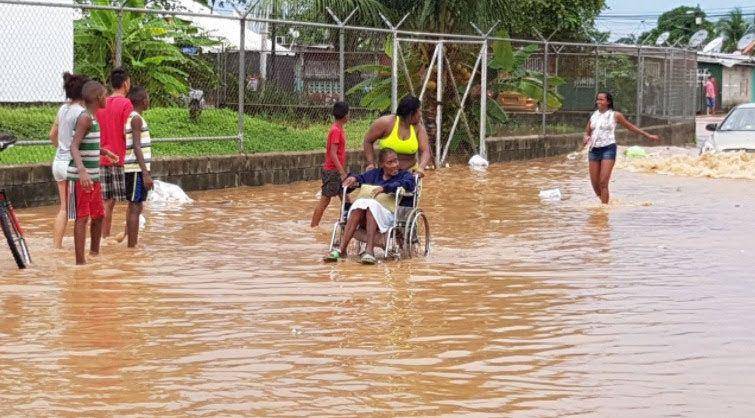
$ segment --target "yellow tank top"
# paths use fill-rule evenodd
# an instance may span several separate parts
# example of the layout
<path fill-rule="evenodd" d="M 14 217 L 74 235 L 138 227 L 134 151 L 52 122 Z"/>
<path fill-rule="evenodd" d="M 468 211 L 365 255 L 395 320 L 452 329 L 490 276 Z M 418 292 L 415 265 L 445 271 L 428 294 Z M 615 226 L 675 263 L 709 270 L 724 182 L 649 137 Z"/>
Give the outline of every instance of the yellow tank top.
<path fill-rule="evenodd" d="M 414 126 L 410 125 L 410 135 L 408 139 L 401 139 L 399 136 L 399 127 L 400 119 L 397 115 L 395 118 L 395 123 L 393 129 L 389 135 L 381 140 L 379 145 L 380 149 L 390 148 L 398 154 L 405 155 L 413 155 L 418 152 L 419 144 Z"/>

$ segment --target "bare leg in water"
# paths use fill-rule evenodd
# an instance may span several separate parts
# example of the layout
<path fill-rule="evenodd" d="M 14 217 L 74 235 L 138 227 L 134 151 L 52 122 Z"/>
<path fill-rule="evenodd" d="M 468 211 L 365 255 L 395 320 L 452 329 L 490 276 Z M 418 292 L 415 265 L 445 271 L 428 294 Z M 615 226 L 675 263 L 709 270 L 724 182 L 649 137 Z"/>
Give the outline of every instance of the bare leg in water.
<path fill-rule="evenodd" d="M 366 248 L 366 253 L 370 255 L 374 256 L 374 243 L 377 232 L 378 226 L 376 221 L 373 216 L 371 211 L 367 210 L 366 213 L 366 229 L 367 233 Z"/>
<path fill-rule="evenodd" d="M 590 160 L 589 163 L 589 172 L 591 184 L 596 196 L 600 198 L 600 176 L 601 162 L 600 160 L 596 161 Z"/>
<path fill-rule="evenodd" d="M 610 195 L 609 194 L 609 185 L 615 160 L 602 160 L 600 166 L 600 171 L 599 184 L 600 192 L 599 196 L 603 204 L 608 204 Z"/>
<path fill-rule="evenodd" d="M 589 168 L 591 184 L 595 193 L 600 199 L 603 204 L 608 204 L 610 196 L 609 189 L 609 185 L 615 161 L 608 159 L 607 160 L 593 161 L 589 161 Z"/>
<path fill-rule="evenodd" d="M 60 206 L 54 222 L 53 239 L 53 248 L 62 248 L 62 242 L 66 227 L 68 218 L 67 218 L 68 188 L 68 181 L 58 181 L 57 185 L 59 196 Z"/>
<path fill-rule="evenodd" d="M 95 256 L 99 255 L 101 238 L 103 223 L 103 218 L 97 218 L 91 220 L 91 230 L 90 232 L 91 236 L 90 251 L 90 255 Z"/>
<path fill-rule="evenodd" d="M 87 216 L 82 218 L 78 218 L 75 220 L 74 233 L 74 244 L 76 260 L 76 265 L 81 265 L 86 264 L 85 252 L 86 230 L 89 219 Z"/>
<path fill-rule="evenodd" d="M 127 216 L 126 229 L 128 237 L 128 247 L 132 248 L 136 246 L 138 241 L 139 223 L 140 215 L 142 211 L 143 205 L 142 203 L 128 202 Z"/>
<path fill-rule="evenodd" d="M 360 209 L 356 209 L 351 212 L 347 221 L 339 250 L 342 256 L 346 256 L 346 252 L 349 243 L 353 237 L 357 229 L 363 222 L 365 218 L 365 214 L 366 210 Z"/>

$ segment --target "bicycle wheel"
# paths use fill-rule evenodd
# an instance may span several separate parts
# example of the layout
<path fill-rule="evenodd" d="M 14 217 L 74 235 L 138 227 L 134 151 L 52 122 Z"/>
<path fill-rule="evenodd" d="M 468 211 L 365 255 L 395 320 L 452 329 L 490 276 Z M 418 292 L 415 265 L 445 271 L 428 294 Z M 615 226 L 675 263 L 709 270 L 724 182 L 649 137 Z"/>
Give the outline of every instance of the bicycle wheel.
<path fill-rule="evenodd" d="M 6 207 L 0 207 L 0 225 L 5 236 L 14 259 L 19 269 L 24 269 L 27 265 L 24 255 L 28 255 L 28 250 L 20 234 L 17 236 L 15 227 L 12 224 Z M 23 250 L 27 254 L 21 254 Z"/>

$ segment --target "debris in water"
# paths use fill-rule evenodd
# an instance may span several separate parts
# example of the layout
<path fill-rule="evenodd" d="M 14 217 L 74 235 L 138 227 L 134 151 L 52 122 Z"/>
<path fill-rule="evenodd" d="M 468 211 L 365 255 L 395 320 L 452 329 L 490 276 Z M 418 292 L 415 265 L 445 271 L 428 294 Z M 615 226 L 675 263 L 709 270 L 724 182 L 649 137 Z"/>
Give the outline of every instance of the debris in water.
<path fill-rule="evenodd" d="M 638 146 L 635 145 L 627 148 L 624 153 L 626 157 L 633 158 L 642 158 L 647 156 L 648 155 L 646 151 L 642 147 Z"/>
<path fill-rule="evenodd" d="M 641 206 L 643 206 L 648 207 L 653 205 L 653 203 L 649 201 L 646 201 L 641 204 Z"/>
<path fill-rule="evenodd" d="M 560 200 L 562 199 L 562 195 L 560 189 L 548 189 L 546 190 L 540 190 L 539 195 L 540 199 L 545 200 L 554 200 L 552 201 Z"/>
<path fill-rule="evenodd" d="M 165 204 L 172 203 L 184 204 L 193 202 L 193 200 L 177 185 L 157 180 L 155 180 L 152 191 L 148 194 L 147 201 L 151 203 Z"/>
<path fill-rule="evenodd" d="M 469 160 L 468 164 L 472 169 L 479 170 L 483 170 L 489 166 L 489 162 L 481 156 L 477 154 L 473 156 Z"/>

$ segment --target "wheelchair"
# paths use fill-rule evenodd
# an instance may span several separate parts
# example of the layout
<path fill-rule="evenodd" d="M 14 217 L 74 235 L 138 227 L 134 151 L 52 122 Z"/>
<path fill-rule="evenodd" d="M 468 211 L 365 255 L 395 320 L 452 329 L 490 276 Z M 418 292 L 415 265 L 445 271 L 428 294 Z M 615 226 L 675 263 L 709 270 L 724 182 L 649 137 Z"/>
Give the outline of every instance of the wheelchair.
<path fill-rule="evenodd" d="M 407 192 L 403 188 L 399 188 L 394 195 L 395 202 L 394 223 L 385 233 L 378 234 L 380 238 L 375 243 L 375 247 L 383 249 L 385 259 L 413 258 L 430 255 L 431 239 L 428 218 L 419 206 L 422 188 L 421 179 L 415 175 L 415 192 Z M 350 204 L 347 203 L 348 189 L 343 187 L 339 218 L 334 224 L 329 251 L 339 248 L 344 232 L 348 217 Z M 366 231 L 360 227 L 356 232 L 352 241 L 356 243 L 357 254 L 363 252 L 365 247 Z M 410 200 L 411 206 L 407 205 Z"/>

